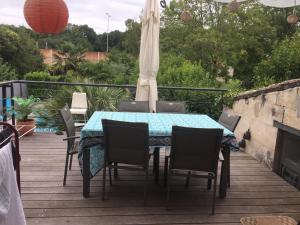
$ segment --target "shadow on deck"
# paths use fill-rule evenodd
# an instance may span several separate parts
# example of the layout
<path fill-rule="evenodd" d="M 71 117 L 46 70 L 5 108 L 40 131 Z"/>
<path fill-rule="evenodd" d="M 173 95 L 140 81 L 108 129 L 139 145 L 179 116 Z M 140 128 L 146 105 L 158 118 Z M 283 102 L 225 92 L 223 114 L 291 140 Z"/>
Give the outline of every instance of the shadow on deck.
<path fill-rule="evenodd" d="M 241 217 L 246 216 L 267 214 L 268 215 L 288 215 L 300 221 L 300 192 L 272 172 L 265 166 L 259 163 L 247 154 L 240 152 L 232 153 L 231 160 L 231 187 L 228 191 L 226 199 L 217 199 L 216 206 L 216 215 L 211 216 L 211 191 L 206 191 L 206 181 L 192 178 L 189 190 L 184 190 L 184 178 L 178 178 L 174 183 L 171 195 L 170 210 L 165 209 L 166 192 L 162 184 L 162 175 L 159 185 L 155 185 L 153 176 L 149 179 L 148 206 L 143 207 L 143 175 L 138 172 L 119 170 L 119 180 L 113 180 L 113 187 L 107 186 L 106 201 L 101 201 L 101 172 L 91 181 L 91 197 L 86 199 L 82 195 L 82 177 L 76 159 L 74 161 L 72 170 L 68 172 L 67 185 L 63 188 L 62 184 L 66 146 L 62 140 L 63 136 L 57 136 L 53 134 L 36 133 L 33 137 L 22 138 L 20 150 L 22 159 L 21 164 L 21 174 L 22 198 L 28 225 L 38 224 L 43 225 L 61 225 L 70 224 L 74 225 L 127 224 L 220 224 L 228 225 L 238 224 Z M 163 158 L 160 168 L 163 173 Z"/>

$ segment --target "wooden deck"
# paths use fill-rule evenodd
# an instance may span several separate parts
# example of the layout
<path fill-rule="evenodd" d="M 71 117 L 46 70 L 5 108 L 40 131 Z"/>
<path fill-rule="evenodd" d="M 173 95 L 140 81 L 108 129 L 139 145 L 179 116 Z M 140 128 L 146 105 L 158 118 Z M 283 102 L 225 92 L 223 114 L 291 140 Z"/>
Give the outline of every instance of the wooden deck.
<path fill-rule="evenodd" d="M 176 180 L 171 192 L 171 210 L 166 210 L 164 205 L 166 196 L 161 180 L 159 186 L 150 181 L 147 207 L 143 207 L 143 197 L 142 175 L 137 172 L 119 171 L 119 180 L 113 180 L 113 187 L 107 186 L 107 200 L 101 201 L 101 174 L 97 175 L 91 182 L 91 197 L 87 199 L 82 197 L 82 178 L 75 158 L 72 170 L 68 173 L 67 186 L 63 187 L 62 184 L 66 147 L 62 140 L 63 136 L 37 133 L 32 137 L 24 137 L 21 142 L 21 174 L 22 198 L 28 225 L 63 225 L 68 224 L 72 225 L 147 224 L 220 224 L 229 225 L 238 224 L 241 217 L 246 216 L 267 214 L 278 215 L 288 215 L 300 221 L 300 192 L 291 186 L 267 168 L 243 152 L 232 153 L 231 166 L 231 187 L 228 192 L 226 199 L 217 199 L 216 215 L 210 216 L 211 204 L 211 191 L 205 191 L 205 182 L 192 179 L 189 190 L 184 190 L 184 181 L 182 177 Z M 161 171 L 163 171 L 163 160 L 161 160 Z"/>

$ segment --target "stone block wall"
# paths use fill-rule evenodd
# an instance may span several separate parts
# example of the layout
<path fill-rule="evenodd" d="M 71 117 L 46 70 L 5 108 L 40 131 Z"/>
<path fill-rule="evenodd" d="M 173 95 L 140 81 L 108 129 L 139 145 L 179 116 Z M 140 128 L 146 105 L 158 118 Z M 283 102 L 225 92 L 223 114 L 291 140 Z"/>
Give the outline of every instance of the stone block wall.
<path fill-rule="evenodd" d="M 246 141 L 245 151 L 260 161 L 263 162 L 272 168 L 277 134 L 277 129 L 273 125 L 273 121 L 275 120 L 300 130 L 299 106 L 300 102 L 300 79 L 292 80 L 277 84 L 258 90 L 246 92 L 236 97 L 233 107 L 230 111 L 241 116 L 241 119 L 235 131 L 235 134 L 238 140 L 242 139 L 245 132 L 250 128 L 251 135 L 251 139 Z"/>

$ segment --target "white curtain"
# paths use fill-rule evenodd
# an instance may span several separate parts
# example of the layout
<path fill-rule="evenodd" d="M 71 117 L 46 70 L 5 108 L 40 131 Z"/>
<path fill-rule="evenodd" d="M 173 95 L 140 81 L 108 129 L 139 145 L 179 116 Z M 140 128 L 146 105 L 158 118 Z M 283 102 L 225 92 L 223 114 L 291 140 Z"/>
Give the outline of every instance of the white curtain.
<path fill-rule="evenodd" d="M 136 101 L 149 101 L 150 112 L 156 111 L 156 102 L 158 98 L 156 78 L 159 66 L 159 39 L 160 19 L 160 15 L 159 8 L 157 0 L 146 0 L 145 6 L 143 11 L 142 22 L 141 39 L 139 61 L 139 78 L 137 82 Z"/>

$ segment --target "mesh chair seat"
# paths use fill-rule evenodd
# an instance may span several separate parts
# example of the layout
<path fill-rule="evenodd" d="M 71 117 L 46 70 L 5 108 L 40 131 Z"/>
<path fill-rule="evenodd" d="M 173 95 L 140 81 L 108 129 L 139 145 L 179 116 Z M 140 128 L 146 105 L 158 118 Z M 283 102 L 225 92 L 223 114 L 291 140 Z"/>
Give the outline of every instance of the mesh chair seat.
<path fill-rule="evenodd" d="M 186 113 L 186 106 L 185 102 L 167 101 L 157 101 L 156 104 L 156 112 L 161 113 Z"/>
<path fill-rule="evenodd" d="M 188 173 L 186 185 L 187 184 L 191 176 L 195 176 L 205 178 L 210 180 L 214 180 L 213 193 L 212 214 L 214 214 L 215 207 L 216 185 L 217 176 L 218 170 L 218 164 L 221 142 L 223 135 L 223 130 L 219 129 L 188 128 L 184 127 L 173 126 L 172 131 L 172 135 L 170 159 L 170 165 L 168 171 L 168 177 L 167 200 L 168 203 L 170 196 L 170 185 L 172 176 L 178 175 L 178 171 L 182 171 L 186 173 L 182 175 L 186 176 Z"/>
<path fill-rule="evenodd" d="M 88 108 L 87 97 L 86 93 L 78 92 L 74 92 L 72 96 L 72 100 L 70 112 L 74 115 L 82 115 L 83 117 L 84 122 L 86 123 L 87 119 L 87 114 Z"/>
<path fill-rule="evenodd" d="M 220 117 L 219 118 L 218 122 L 225 127 L 231 131 L 234 132 L 235 128 L 237 127 L 238 123 L 241 118 L 241 117 L 237 115 L 233 115 L 229 114 L 224 111 L 223 111 Z"/>
<path fill-rule="evenodd" d="M 124 102 L 120 102 L 118 106 L 118 111 L 123 112 L 149 112 L 149 102 L 147 101 L 122 101 Z"/>
<path fill-rule="evenodd" d="M 102 198 L 104 201 L 105 192 L 106 166 L 109 170 L 109 177 L 110 183 L 112 186 L 111 169 L 116 168 L 132 170 L 137 170 L 145 172 L 144 197 L 144 204 L 146 204 L 146 200 L 148 177 L 149 160 L 151 154 L 149 148 L 149 135 L 148 124 L 144 123 L 137 123 L 116 121 L 103 119 L 102 122 L 104 137 L 104 143 L 105 149 L 104 154 L 103 183 L 103 187 Z M 117 165 L 121 163 L 126 165 Z"/>

